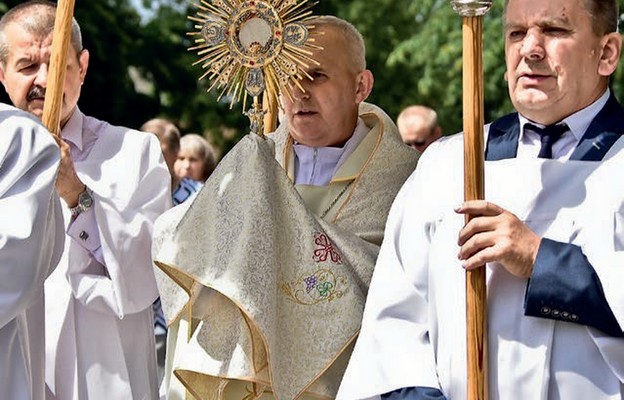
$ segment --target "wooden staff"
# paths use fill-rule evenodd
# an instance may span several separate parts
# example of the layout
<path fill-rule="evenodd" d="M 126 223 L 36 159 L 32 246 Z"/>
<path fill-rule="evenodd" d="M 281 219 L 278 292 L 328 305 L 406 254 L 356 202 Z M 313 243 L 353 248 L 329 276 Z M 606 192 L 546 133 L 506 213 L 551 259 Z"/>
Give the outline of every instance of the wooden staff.
<path fill-rule="evenodd" d="M 484 123 L 483 100 L 482 27 L 482 16 L 489 10 L 492 1 L 454 0 L 450 1 L 455 11 L 462 15 L 463 37 L 463 105 L 464 163 L 464 189 L 466 201 L 484 199 L 484 160 L 483 127 Z M 485 266 L 466 272 L 466 315 L 467 337 L 467 400 L 483 400 L 487 398 L 487 314 Z M 466 223 L 471 220 L 472 215 L 466 215 Z"/>
<path fill-rule="evenodd" d="M 263 107 L 266 111 L 264 117 L 264 134 L 274 132 L 277 127 L 278 106 L 276 97 L 266 89 L 263 98 Z"/>
<path fill-rule="evenodd" d="M 42 121 L 49 131 L 55 135 L 60 137 L 60 122 L 67 57 L 71 36 L 71 32 L 73 13 L 75 0 L 59 0 L 57 6 L 53 36 L 50 62 Z"/>

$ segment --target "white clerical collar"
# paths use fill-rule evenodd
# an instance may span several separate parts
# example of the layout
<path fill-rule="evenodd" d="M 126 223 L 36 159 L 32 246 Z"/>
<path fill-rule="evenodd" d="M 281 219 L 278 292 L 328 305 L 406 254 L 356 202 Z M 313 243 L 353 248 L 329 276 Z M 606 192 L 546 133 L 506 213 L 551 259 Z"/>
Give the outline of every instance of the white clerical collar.
<path fill-rule="evenodd" d="M 304 184 L 318 186 L 324 186 L 328 185 L 337 170 L 355 150 L 367 134 L 369 129 L 361 118 L 358 118 L 355 130 L 350 139 L 341 147 L 311 147 L 296 142 L 293 146 L 295 154 L 295 184 Z"/>

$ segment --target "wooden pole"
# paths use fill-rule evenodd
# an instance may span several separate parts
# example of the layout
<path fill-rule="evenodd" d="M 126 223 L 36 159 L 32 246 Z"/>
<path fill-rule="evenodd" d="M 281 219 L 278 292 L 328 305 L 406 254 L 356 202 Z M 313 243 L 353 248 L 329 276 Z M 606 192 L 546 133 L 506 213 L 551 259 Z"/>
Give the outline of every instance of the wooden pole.
<path fill-rule="evenodd" d="M 49 131 L 55 135 L 60 137 L 60 123 L 67 58 L 70 43 L 72 22 L 75 0 L 59 0 L 57 4 L 49 70 L 44 105 L 42 121 Z"/>
<path fill-rule="evenodd" d="M 484 198 L 484 161 L 483 128 L 484 123 L 483 100 L 482 32 L 482 16 L 463 16 L 463 97 L 464 163 L 464 184 L 465 200 L 476 200 Z M 468 400 L 485 400 L 487 393 L 486 375 L 487 367 L 487 335 L 485 266 L 467 272 L 466 281 L 467 358 Z M 473 217 L 466 214 L 466 223 Z"/>
<path fill-rule="evenodd" d="M 264 117 L 264 134 L 270 133 L 275 131 L 277 127 L 277 123 L 278 109 L 277 99 L 275 95 L 267 89 L 263 96 L 263 109 L 266 110 Z"/>

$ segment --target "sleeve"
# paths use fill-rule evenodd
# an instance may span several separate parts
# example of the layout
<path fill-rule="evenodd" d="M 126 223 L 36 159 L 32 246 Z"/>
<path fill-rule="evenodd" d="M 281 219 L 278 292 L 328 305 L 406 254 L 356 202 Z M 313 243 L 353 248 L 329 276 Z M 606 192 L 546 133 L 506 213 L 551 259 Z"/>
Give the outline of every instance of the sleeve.
<path fill-rule="evenodd" d="M 101 243 L 99 236 L 97 223 L 93 209 L 88 210 L 88 211 L 81 213 L 74 219 L 70 223 L 67 229 L 67 234 L 89 252 L 95 260 L 103 266 L 105 263 L 102 252 Z"/>
<path fill-rule="evenodd" d="M 409 387 L 400 389 L 381 395 L 381 400 L 446 400 L 446 398 L 439 389 L 435 388 L 415 387 Z"/>
<path fill-rule="evenodd" d="M 27 308 L 42 289 L 44 280 L 60 260 L 64 240 L 62 217 L 59 200 L 55 193 L 55 180 L 60 158 L 60 153 L 50 133 L 30 119 L 13 115 L 8 117 L 0 116 L 0 212 L 2 216 L 0 227 L 0 327 L 4 326 Z"/>
<path fill-rule="evenodd" d="M 69 277 L 74 297 L 87 307 L 122 318 L 126 315 L 141 312 L 149 308 L 158 296 L 151 255 L 153 225 L 157 217 L 171 207 L 170 176 L 162 155 L 158 141 L 153 135 L 130 132 L 131 137 L 126 139 L 111 157 L 116 165 L 128 165 L 125 174 L 119 174 L 111 169 L 103 169 L 101 178 L 108 185 L 102 185 L 85 178 L 85 182 L 93 191 L 94 204 L 92 209 L 97 233 L 88 235 L 87 242 L 94 236 L 94 244 L 80 243 L 80 249 L 70 252 Z M 127 160 L 135 160 L 131 165 Z"/>
<path fill-rule="evenodd" d="M 606 299 L 601 282 L 594 269 L 580 247 L 573 244 L 559 242 L 544 238 L 540 246 L 532 274 L 527 289 L 525 301 L 525 315 L 536 317 L 547 318 L 591 326 L 615 337 L 624 337 L 624 333 L 620 327 Z"/>
<path fill-rule="evenodd" d="M 422 219 L 426 212 L 413 212 L 423 206 L 422 184 L 430 170 L 422 166 L 427 157 L 426 152 L 421 159 L 415 173 L 408 179 L 395 200 L 389 214 L 383 242 L 373 275 L 365 307 L 361 331 L 340 387 L 337 398 L 348 400 L 379 399 L 382 394 L 409 387 L 424 387 L 439 388 L 434 350 L 429 336 L 427 271 L 428 267 L 428 255 L 431 237 L 427 222 Z"/>

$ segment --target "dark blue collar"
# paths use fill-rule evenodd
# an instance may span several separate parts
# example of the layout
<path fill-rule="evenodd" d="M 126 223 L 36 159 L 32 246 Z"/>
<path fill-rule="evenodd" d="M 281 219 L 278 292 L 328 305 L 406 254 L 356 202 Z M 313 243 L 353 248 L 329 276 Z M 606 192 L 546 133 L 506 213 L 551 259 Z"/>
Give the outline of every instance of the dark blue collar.
<path fill-rule="evenodd" d="M 493 161 L 511 158 L 515 158 L 517 154 L 519 135 L 519 127 L 520 125 L 517 113 L 513 113 L 505 116 L 495 121 L 490 125 L 485 152 L 485 160 L 489 161 Z"/>
<path fill-rule="evenodd" d="M 612 93 L 606 104 L 591 123 L 570 158 L 572 160 L 601 161 L 612 146 L 624 132 L 624 110 Z M 497 120 L 490 125 L 485 154 L 486 161 L 493 161 L 516 157 L 519 137 L 519 122 L 517 113 L 512 113 Z"/>

